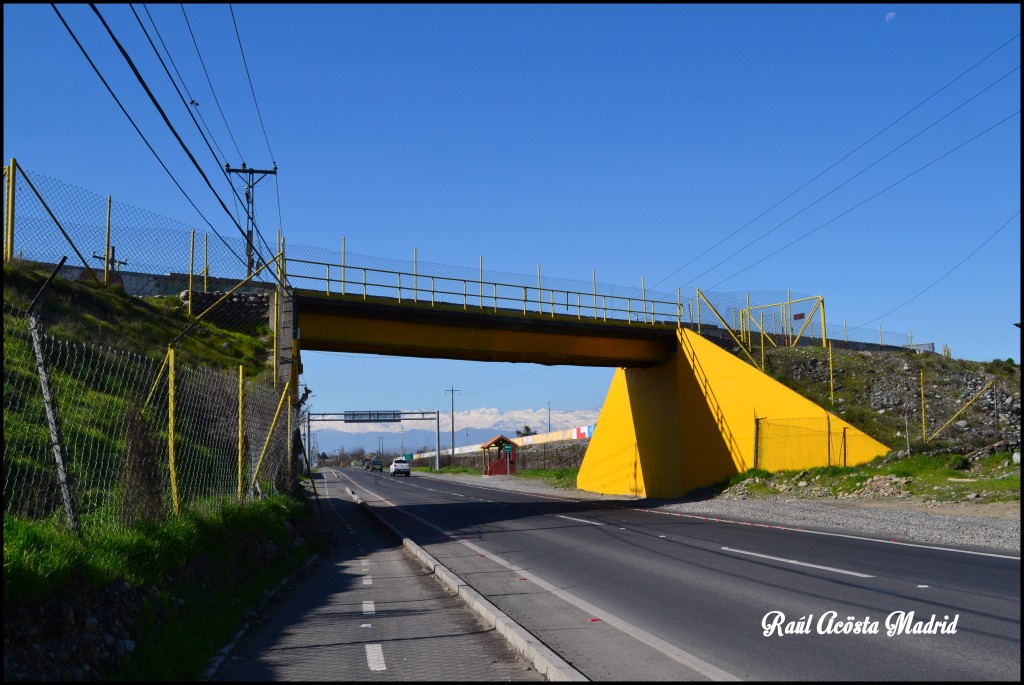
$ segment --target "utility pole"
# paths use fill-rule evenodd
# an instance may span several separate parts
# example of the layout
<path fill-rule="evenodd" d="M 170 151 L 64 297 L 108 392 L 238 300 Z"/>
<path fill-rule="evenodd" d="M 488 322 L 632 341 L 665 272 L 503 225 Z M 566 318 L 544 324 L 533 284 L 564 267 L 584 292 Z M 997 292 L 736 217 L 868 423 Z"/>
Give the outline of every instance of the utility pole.
<path fill-rule="evenodd" d="M 451 408 L 452 420 L 451 432 L 452 440 L 452 454 L 453 460 L 455 453 L 455 435 L 454 412 L 454 397 L 456 392 L 460 392 L 460 390 L 456 389 L 452 386 L 451 390 L 445 390 L 446 393 L 452 393 L 452 410 Z"/>
<path fill-rule="evenodd" d="M 549 441 L 550 443 L 551 423 L 551 418 L 550 401 L 548 401 L 548 419 L 547 432 L 548 434 L 547 439 L 544 444 L 544 460 L 545 468 L 547 468 L 548 446 Z"/>
<path fill-rule="evenodd" d="M 249 169 L 243 161 L 240 168 L 231 168 L 227 162 L 225 166 L 226 173 L 238 173 L 246 176 L 245 183 L 246 215 L 246 232 L 247 276 L 253 274 L 254 261 L 253 257 L 254 213 L 254 190 L 257 183 L 268 175 L 276 175 L 277 169 L 275 162 L 272 170 Z M 255 178 L 258 173 L 259 177 Z"/>

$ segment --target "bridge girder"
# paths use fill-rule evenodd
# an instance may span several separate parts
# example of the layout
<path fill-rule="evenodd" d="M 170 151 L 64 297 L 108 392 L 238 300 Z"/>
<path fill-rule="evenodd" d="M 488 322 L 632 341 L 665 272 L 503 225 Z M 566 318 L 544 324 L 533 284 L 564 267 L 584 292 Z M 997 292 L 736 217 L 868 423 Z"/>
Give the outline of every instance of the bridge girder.
<path fill-rule="evenodd" d="M 409 357 L 607 367 L 650 367 L 669 360 L 676 346 L 675 328 L 591 322 L 536 314 L 521 316 L 432 307 L 428 304 L 405 303 L 400 305 L 348 297 L 326 297 L 322 295 L 296 293 L 296 310 L 302 350 L 368 353 Z"/>

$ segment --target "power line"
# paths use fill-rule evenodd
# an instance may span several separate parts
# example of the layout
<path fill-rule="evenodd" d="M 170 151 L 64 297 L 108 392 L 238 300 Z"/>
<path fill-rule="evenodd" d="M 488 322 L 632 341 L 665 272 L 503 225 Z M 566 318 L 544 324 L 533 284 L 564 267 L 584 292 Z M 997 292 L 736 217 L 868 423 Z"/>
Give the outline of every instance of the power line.
<path fill-rule="evenodd" d="M 144 8 L 156 34 L 171 64 L 189 99 L 189 105 L 194 106 L 196 114 L 201 122 L 213 144 L 220 156 L 214 154 L 218 167 L 223 165 L 222 159 L 225 162 L 227 158 L 221 149 L 208 125 L 205 121 L 199 108 L 200 104 L 192 95 L 187 87 L 185 80 L 178 69 L 169 49 L 164 41 L 155 21 L 149 12 L 148 7 L 144 5 Z"/>
<path fill-rule="evenodd" d="M 142 30 L 158 59 L 165 72 L 172 84 L 182 103 L 200 134 L 206 144 L 209 151 L 217 163 L 219 168 L 220 163 L 218 158 L 205 134 L 197 121 L 184 97 L 181 93 L 175 81 L 163 60 L 163 59 L 149 35 L 141 19 L 132 7 L 132 11 L 136 18 Z M 221 235 L 215 229 L 215 232 L 228 249 L 234 254 L 234 252 Z M 231 184 L 226 172 L 222 172 L 228 181 L 232 191 L 236 196 L 237 200 L 237 191 Z M 182 82 L 182 86 L 185 87 L 187 94 L 188 90 L 180 73 L 175 66 L 175 70 L 179 78 Z M 169 51 L 161 39 L 161 43 L 168 55 L 168 59 L 170 59 L 173 67 L 173 60 L 170 55 Z M 154 29 L 157 33 L 159 39 L 160 37 L 159 33 L 154 22 Z M 251 274 L 251 265 L 248 270 Z M 150 15 L 150 21 L 153 21 Z M 192 100 L 190 101 L 194 103 L 196 101 Z M 249 261 L 251 264 L 251 258 Z"/>
<path fill-rule="evenodd" d="M 714 270 L 772 233 L 878 164 L 932 128 L 1021 68 L 1018 65 L 1002 76 L 928 125 L 857 172 L 786 219 L 748 243 L 686 283 L 682 287 L 686 286 Z"/>
<path fill-rule="evenodd" d="M 174 127 L 129 55 L 114 34 L 94 4 L 90 3 L 90 6 L 101 22 L 138 81 L 145 91 L 175 138 L 202 177 L 229 217 L 233 219 L 230 212 L 195 158 Z M 244 237 L 246 233 L 236 221 L 236 226 Z"/>
<path fill-rule="evenodd" d="M 203 61 L 200 50 L 191 26 L 188 20 L 184 5 L 180 5 L 187 26 L 198 56 L 201 65 L 217 107 L 221 115 L 230 138 L 235 146 L 240 160 L 244 160 L 244 156 L 240 151 L 232 133 L 218 99 L 208 72 Z"/>
<path fill-rule="evenodd" d="M 61 22 L 101 81 L 116 103 L 150 151 L 178 189 L 193 207 L 206 224 L 216 233 L 216 229 L 206 218 L 164 163 L 158 154 L 125 108 L 82 45 L 55 5 L 50 3 Z"/>
<path fill-rule="evenodd" d="M 883 128 L 838 160 L 751 220 L 664 278 L 653 284 L 652 288 L 656 287 L 713 250 L 792 197 L 797 193 L 858 151 L 866 145 L 901 121 L 968 73 L 973 70 L 1011 42 L 1019 38 L 1021 34 L 1017 33 L 980 60 Z M 695 280 L 691 279 L 684 287 Z"/>
<path fill-rule="evenodd" d="M 989 242 L 1008 225 L 1016 218 L 1019 217 L 1020 209 L 976 248 L 942 276 L 912 297 L 884 314 L 857 326 L 859 328 L 867 325 L 884 318 L 900 309 L 919 297 L 939 283 L 952 273 Z"/>
<path fill-rule="evenodd" d="M 984 130 L 900 179 L 837 215 L 831 219 L 783 246 L 759 260 L 736 272 L 713 286 L 714 288 L 757 265 L 807 237 L 893 188 L 908 179 L 924 170 L 999 126 L 1020 113 L 1020 109 L 1011 114 Z"/>
<path fill-rule="evenodd" d="M 274 157 L 266 130 L 260 111 L 248 67 L 233 10 L 233 6 L 229 4 L 229 8 L 239 47 L 248 80 L 256 109 L 272 161 L 276 168 L 276 160 Z"/>

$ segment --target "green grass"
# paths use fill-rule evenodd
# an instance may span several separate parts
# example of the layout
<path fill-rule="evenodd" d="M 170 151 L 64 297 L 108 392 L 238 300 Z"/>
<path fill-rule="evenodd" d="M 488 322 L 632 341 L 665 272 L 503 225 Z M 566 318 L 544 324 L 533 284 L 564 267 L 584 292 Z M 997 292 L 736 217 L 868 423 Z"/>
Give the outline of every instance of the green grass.
<path fill-rule="evenodd" d="M 915 455 L 892 461 L 880 458 L 866 464 L 849 467 L 822 467 L 796 471 L 783 471 L 772 473 L 759 469 L 751 469 L 715 485 L 719 491 L 744 482 L 747 494 L 754 496 L 769 496 L 785 492 L 790 496 L 799 496 L 798 490 L 784 490 L 779 486 L 805 481 L 835 496 L 859 492 L 869 479 L 880 476 L 892 476 L 909 480 L 903 487 L 910 495 L 937 501 L 963 501 L 970 494 L 977 493 L 983 502 L 1010 501 L 1020 502 L 1020 479 L 1019 468 L 1015 469 L 1006 464 L 1011 458 L 1010 453 L 998 453 L 972 461 L 961 455 Z"/>
<path fill-rule="evenodd" d="M 30 521 L 8 515 L 4 517 L 4 603 L 52 596 L 67 597 L 79 592 L 84 585 L 99 587 L 125 580 L 135 587 L 153 586 L 159 589 L 143 607 L 136 652 L 118 673 L 106 674 L 105 679 L 132 681 L 173 680 L 197 680 L 211 655 L 216 653 L 245 620 L 245 611 L 261 602 L 264 592 L 304 564 L 316 550 L 312 542 L 293 548 L 285 521 L 308 520 L 312 510 L 306 501 L 280 495 L 243 506 L 228 504 L 211 513 L 179 515 L 159 524 L 146 522 L 133 529 L 87 534 L 81 539 L 47 522 Z M 274 542 L 284 553 L 271 564 L 255 558 L 251 540 L 261 535 Z M 168 584 L 167 580 L 196 560 L 202 560 L 202 586 L 183 575 Z M 185 603 L 168 602 L 170 597 L 181 598 Z"/>

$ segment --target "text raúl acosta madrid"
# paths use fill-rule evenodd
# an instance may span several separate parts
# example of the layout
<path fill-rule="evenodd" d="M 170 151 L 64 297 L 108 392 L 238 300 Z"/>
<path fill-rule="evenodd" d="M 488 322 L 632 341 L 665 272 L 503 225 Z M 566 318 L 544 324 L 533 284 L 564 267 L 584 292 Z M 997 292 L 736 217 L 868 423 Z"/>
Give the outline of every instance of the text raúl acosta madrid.
<path fill-rule="evenodd" d="M 840 618 L 838 612 L 830 610 L 821 614 L 816 621 L 813 613 L 788 622 L 783 611 L 769 611 L 762 619 L 763 636 L 807 635 L 815 632 L 820 635 L 879 634 L 881 630 L 880 621 L 873 621 L 866 615 L 862 620 L 851 616 Z M 902 635 L 956 634 L 959 614 L 955 614 L 951 619 L 947 614 L 940 619 L 933 613 L 928 620 L 919 620 L 913 611 L 893 611 L 884 620 L 885 634 L 890 637 Z"/>

